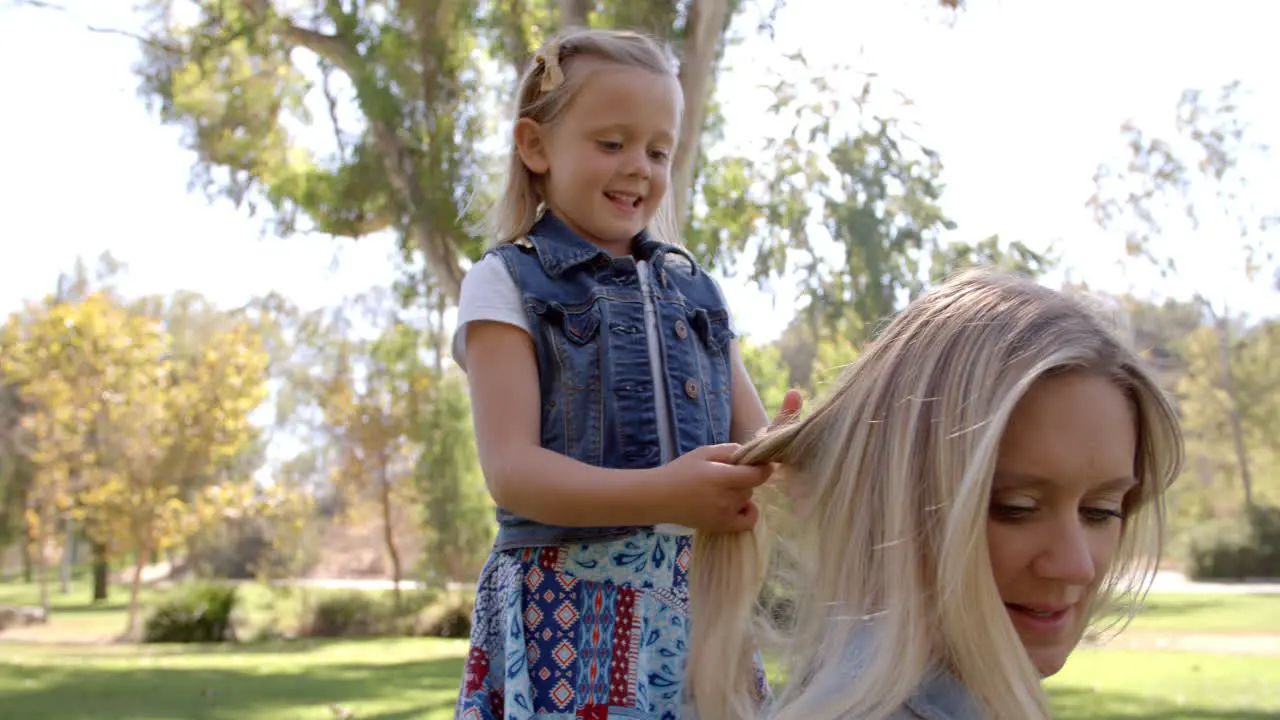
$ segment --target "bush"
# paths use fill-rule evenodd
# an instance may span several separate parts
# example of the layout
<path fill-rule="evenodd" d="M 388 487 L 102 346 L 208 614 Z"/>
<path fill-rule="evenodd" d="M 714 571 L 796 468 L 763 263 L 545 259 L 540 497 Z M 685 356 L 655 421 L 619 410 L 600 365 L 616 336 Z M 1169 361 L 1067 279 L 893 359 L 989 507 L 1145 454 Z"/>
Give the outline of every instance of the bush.
<path fill-rule="evenodd" d="M 1216 520 L 1201 525 L 1188 533 L 1186 544 L 1187 574 L 1195 580 L 1244 580 L 1280 577 L 1280 507 L 1258 506 L 1246 512 L 1244 522 L 1237 518 Z"/>
<path fill-rule="evenodd" d="M 415 634 L 422 636 L 443 638 L 466 639 L 470 637 L 475 600 L 474 593 L 452 593 L 438 601 L 425 607 L 418 612 Z"/>
<path fill-rule="evenodd" d="M 185 587 L 176 595 L 161 601 L 144 621 L 142 640 L 147 643 L 200 643 L 234 641 L 234 613 L 239 600 L 237 587 L 227 585 L 199 583 Z"/>
<path fill-rule="evenodd" d="M 405 593 L 397 610 L 390 595 L 348 591 L 325 596 L 317 600 L 302 628 L 302 635 L 309 637 L 333 637 L 350 638 L 384 636 L 421 636 L 464 639 L 470 636 L 474 597 L 473 593 L 450 593 L 442 598 L 431 592 Z"/>
<path fill-rule="evenodd" d="M 323 597 L 317 601 L 302 629 L 302 635 L 309 637 L 344 638 L 368 637 L 386 634 L 393 616 L 388 603 L 383 602 L 375 595 L 357 591 L 348 591 Z"/>
<path fill-rule="evenodd" d="M 241 580 L 258 579 L 264 574 L 275 576 L 302 576 L 318 563 L 320 551 L 317 543 L 300 543 L 294 551 L 272 546 L 272 537 L 278 537 L 282 531 L 276 524 L 283 521 L 252 517 L 241 517 L 227 520 L 205 528 L 189 540 L 187 557 L 184 564 L 196 577 Z"/>
<path fill-rule="evenodd" d="M 47 616 L 42 607 L 4 606 L 0 605 L 0 632 L 12 627 L 22 627 L 45 624 L 48 620 Z"/>

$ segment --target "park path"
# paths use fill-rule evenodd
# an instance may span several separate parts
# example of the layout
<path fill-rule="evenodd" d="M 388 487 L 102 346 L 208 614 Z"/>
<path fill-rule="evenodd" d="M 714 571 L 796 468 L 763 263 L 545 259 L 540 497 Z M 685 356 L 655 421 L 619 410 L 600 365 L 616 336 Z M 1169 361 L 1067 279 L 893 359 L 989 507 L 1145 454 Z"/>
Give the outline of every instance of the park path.
<path fill-rule="evenodd" d="M 1236 633 L 1208 633 L 1165 631 L 1135 630 L 1129 629 L 1103 642 L 1085 641 L 1080 646 L 1108 650 L 1176 651 L 1212 654 L 1223 654 L 1280 657 L 1280 634 Z"/>
<path fill-rule="evenodd" d="M 1280 582 L 1199 582 L 1188 579 L 1185 574 L 1176 571 L 1162 570 L 1156 574 L 1150 589 L 1152 593 L 1222 594 L 1247 594 L 1280 595 Z"/>

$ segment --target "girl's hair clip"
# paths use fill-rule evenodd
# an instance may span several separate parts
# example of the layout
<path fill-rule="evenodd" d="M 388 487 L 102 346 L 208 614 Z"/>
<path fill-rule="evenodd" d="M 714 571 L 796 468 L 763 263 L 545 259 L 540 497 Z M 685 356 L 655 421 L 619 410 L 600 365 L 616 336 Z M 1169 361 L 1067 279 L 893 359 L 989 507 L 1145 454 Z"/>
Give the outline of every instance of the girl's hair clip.
<path fill-rule="evenodd" d="M 543 70 L 540 86 L 541 92 L 550 92 L 564 83 L 565 77 L 559 61 L 560 50 L 559 46 L 552 44 L 547 47 L 544 52 L 535 56 L 535 62 L 542 66 Z"/>

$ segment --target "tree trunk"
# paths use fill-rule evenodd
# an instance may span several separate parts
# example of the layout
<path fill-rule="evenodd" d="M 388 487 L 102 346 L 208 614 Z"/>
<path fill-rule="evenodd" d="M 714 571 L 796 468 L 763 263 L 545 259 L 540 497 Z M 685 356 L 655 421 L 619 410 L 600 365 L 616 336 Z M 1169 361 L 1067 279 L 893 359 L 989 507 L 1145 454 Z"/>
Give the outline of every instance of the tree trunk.
<path fill-rule="evenodd" d="M 727 15 L 727 0 L 692 0 L 689 6 L 686 35 L 680 66 L 680 82 L 683 92 L 685 107 L 670 189 L 675 203 L 676 218 L 680 228 L 685 228 L 699 155 L 700 137 L 704 127 L 712 79 L 720 42 L 725 32 Z"/>
<path fill-rule="evenodd" d="M 449 342 L 451 338 L 446 329 L 445 317 L 448 306 L 446 298 L 442 295 L 437 293 L 436 312 L 436 326 L 434 334 L 435 356 L 434 361 L 435 381 L 439 381 L 443 374 L 443 357 L 448 352 Z"/>
<path fill-rule="evenodd" d="M 109 576 L 109 567 L 105 543 L 94 542 L 92 546 L 93 568 L 93 589 L 92 602 L 96 603 L 108 600 Z"/>
<path fill-rule="evenodd" d="M 448 238 L 434 232 L 418 175 L 411 158 L 395 128 L 379 121 L 370 121 L 370 128 L 390 184 L 409 222 L 405 230 L 414 244 L 421 250 L 441 288 L 454 303 L 458 302 L 463 272 L 458 251 Z"/>
<path fill-rule="evenodd" d="M 64 519 L 63 548 L 59 571 L 59 591 L 62 596 L 70 593 L 70 584 L 76 549 L 76 534 L 74 524 L 70 518 Z"/>
<path fill-rule="evenodd" d="M 506 53 L 512 63 L 516 77 L 520 76 L 529 60 L 531 52 L 525 32 L 526 0 L 507 0 L 506 10 L 503 14 L 502 41 L 506 49 Z"/>
<path fill-rule="evenodd" d="M 48 566 L 45 550 L 46 539 L 44 532 L 37 533 L 35 553 L 38 567 L 39 599 L 40 605 L 47 618 L 51 609 L 49 594 Z"/>
<path fill-rule="evenodd" d="M 393 580 L 394 606 L 398 611 L 401 606 L 401 595 L 400 586 L 402 577 L 401 562 L 394 536 L 394 528 L 392 518 L 392 507 L 391 488 L 388 467 L 389 461 L 385 454 L 380 459 L 379 467 L 380 479 L 380 487 L 384 540 L 392 570 Z"/>
<path fill-rule="evenodd" d="M 32 546 L 34 541 L 31 535 L 29 526 L 24 523 L 23 532 L 23 539 L 21 545 L 21 558 L 23 582 L 30 585 L 34 579 L 34 565 L 32 555 Z"/>
<path fill-rule="evenodd" d="M 140 547 L 135 556 L 135 565 L 130 588 L 130 598 L 126 629 L 124 634 L 127 639 L 132 640 L 136 639 L 138 635 L 138 624 L 137 626 L 140 587 L 142 574 L 150 555 L 150 548 Z"/>
<path fill-rule="evenodd" d="M 1240 403 L 1234 387 L 1230 349 L 1230 339 L 1229 316 L 1224 307 L 1224 311 L 1217 321 L 1220 359 L 1222 387 L 1227 397 L 1227 412 L 1236 458 L 1244 495 L 1245 506 L 1250 509 L 1254 508 L 1251 474 L 1244 437 L 1243 425 L 1240 414 Z"/>
<path fill-rule="evenodd" d="M 590 3 L 586 0 L 560 0 L 559 6 L 560 10 L 560 28 L 580 27 L 584 28 L 589 27 L 588 15 Z"/>

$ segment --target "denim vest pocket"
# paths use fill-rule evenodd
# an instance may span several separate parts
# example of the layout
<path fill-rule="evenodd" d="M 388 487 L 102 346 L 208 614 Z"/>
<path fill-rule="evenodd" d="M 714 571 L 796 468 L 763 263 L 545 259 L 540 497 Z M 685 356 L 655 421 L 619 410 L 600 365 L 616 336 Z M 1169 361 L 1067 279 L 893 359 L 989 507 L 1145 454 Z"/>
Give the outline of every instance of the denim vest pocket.
<path fill-rule="evenodd" d="M 554 354 L 556 381 L 549 386 L 555 389 L 545 398 L 543 410 L 543 432 L 544 446 L 583 462 L 596 465 L 602 465 L 603 409 L 602 371 L 604 344 L 600 337 L 601 311 L 596 303 L 580 307 L 567 307 L 558 303 L 535 302 L 531 308 L 542 333 Z"/>
<path fill-rule="evenodd" d="M 710 391 L 723 391 L 729 388 L 731 382 L 729 345 L 734 336 L 729 326 L 727 311 L 710 311 L 700 308 L 690 308 L 688 312 L 689 322 L 700 342 L 700 352 L 704 376 L 704 386 Z"/>
<path fill-rule="evenodd" d="M 729 440 L 732 406 L 732 371 L 730 359 L 730 343 L 734 336 L 729 324 L 728 312 L 724 310 L 708 310 L 701 308 L 688 308 L 688 322 L 698 340 L 698 358 L 715 442 L 725 442 Z"/>

